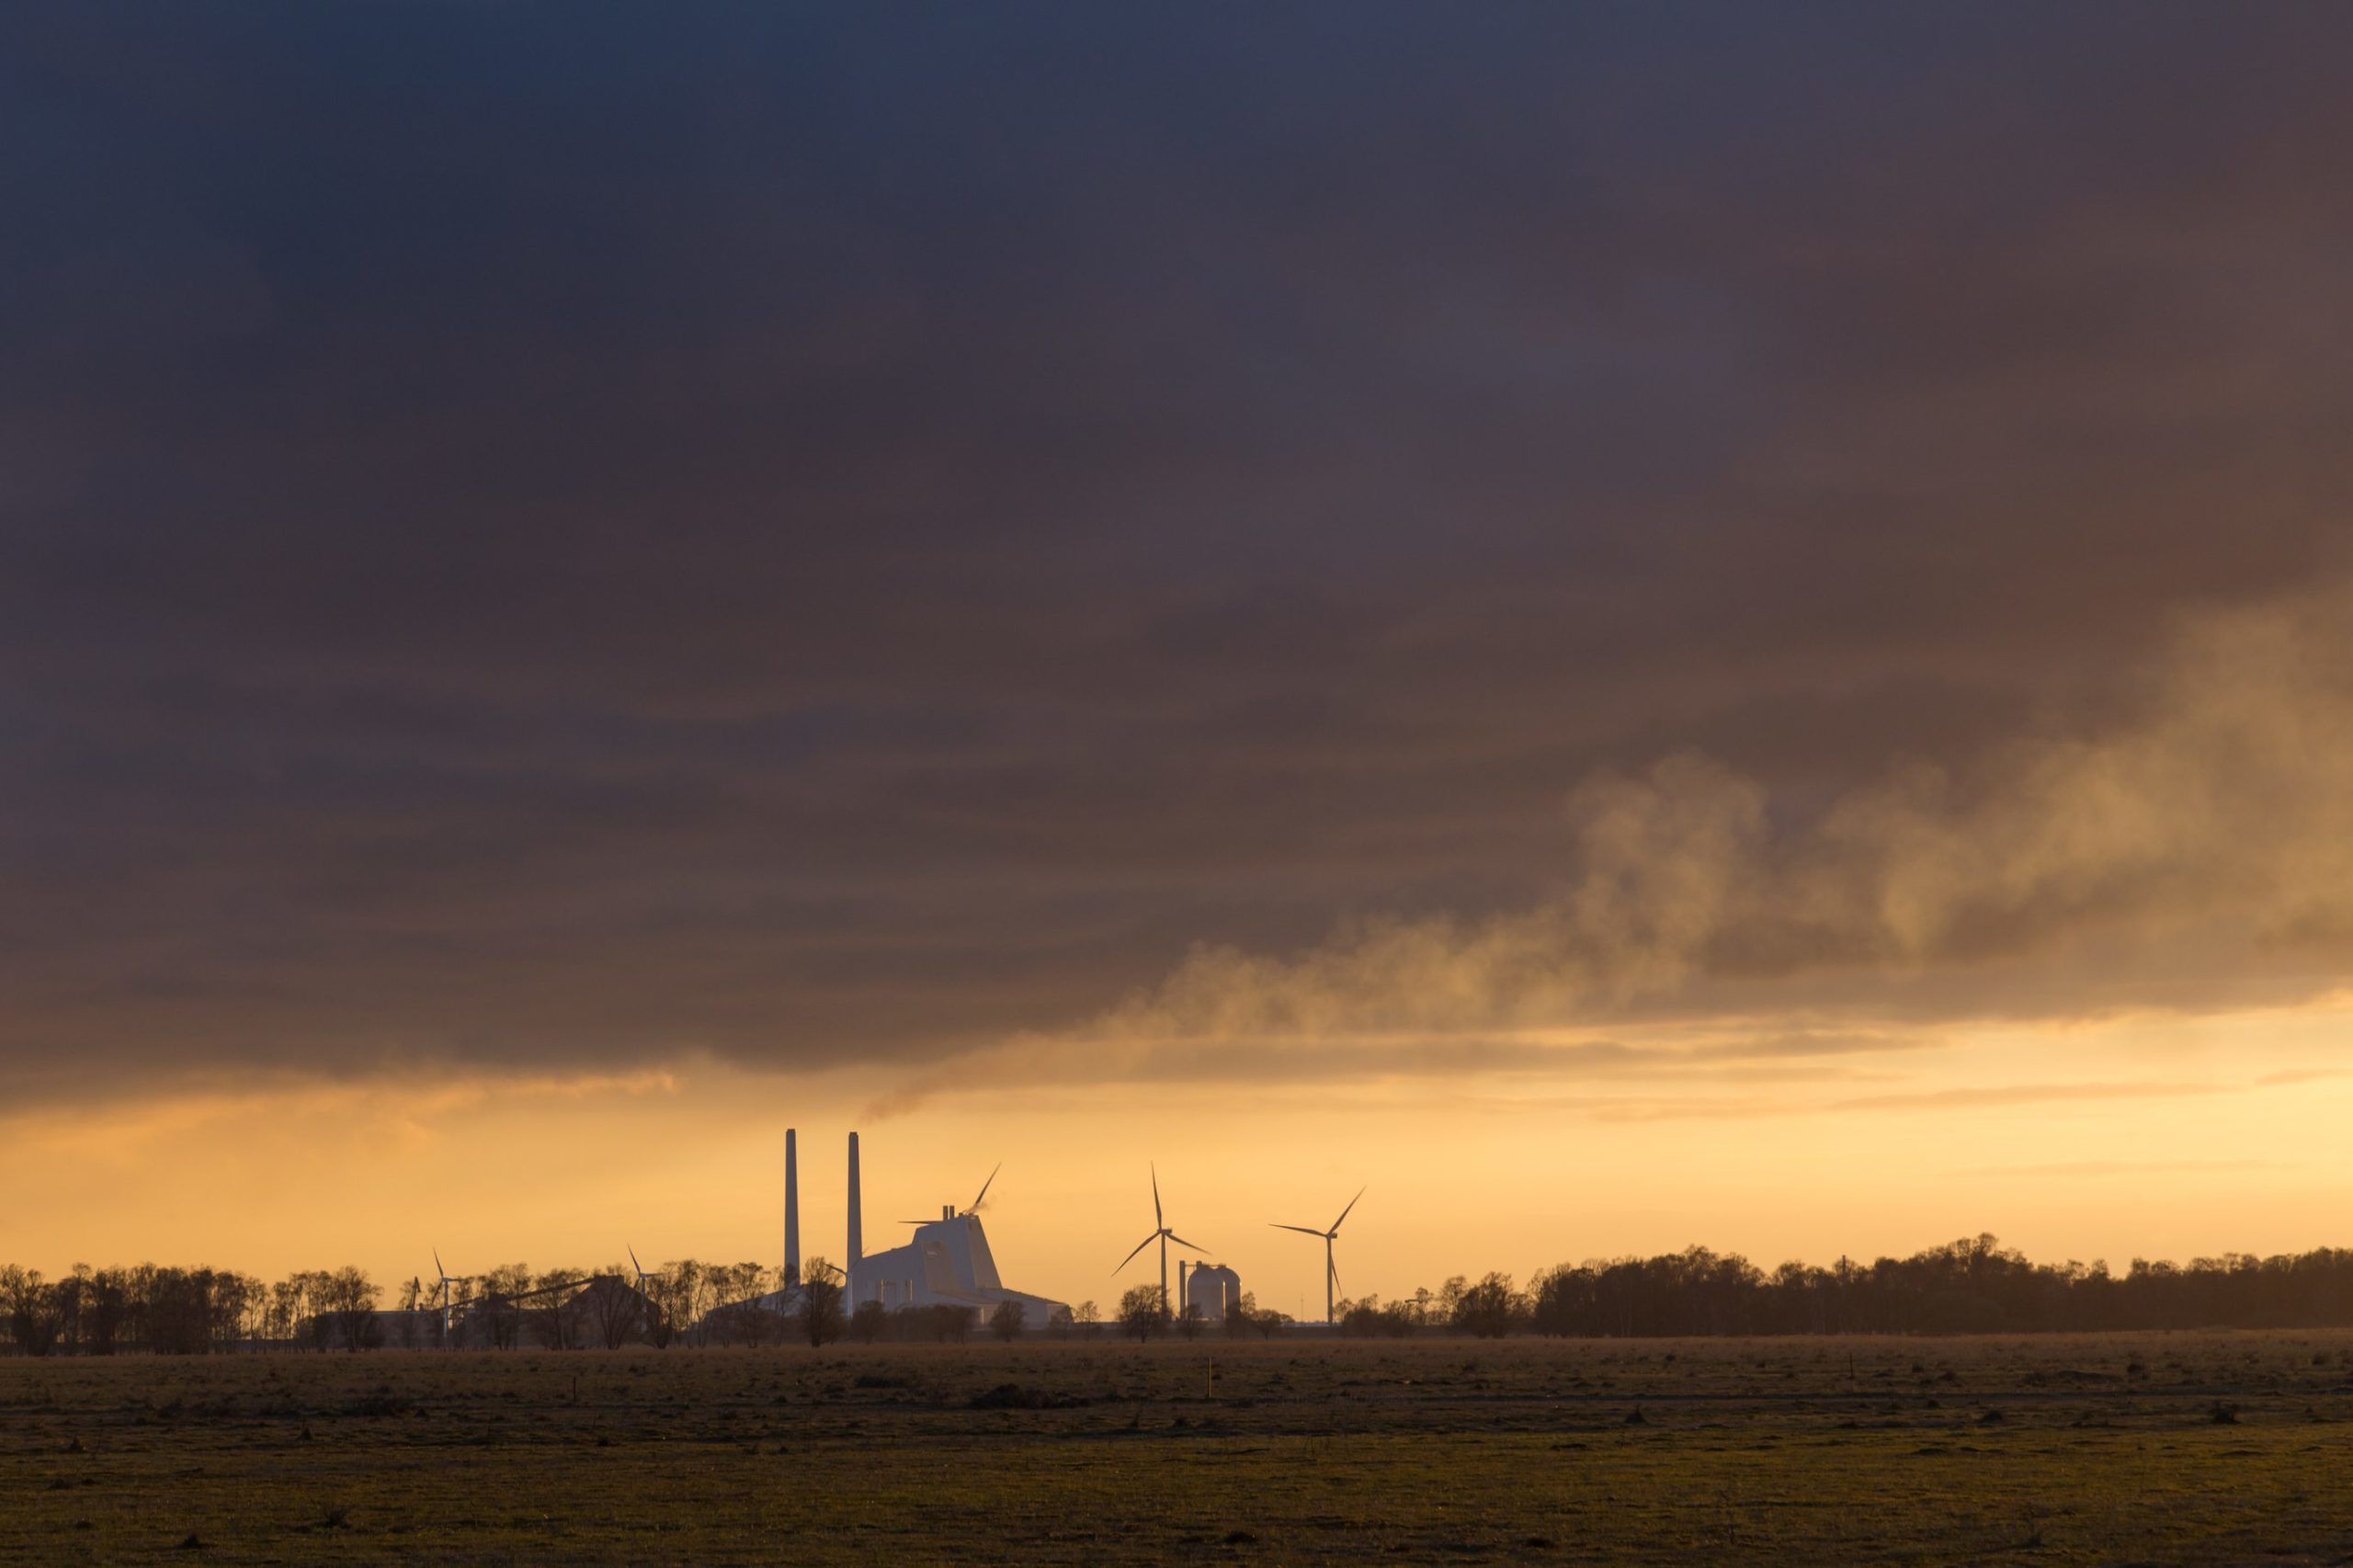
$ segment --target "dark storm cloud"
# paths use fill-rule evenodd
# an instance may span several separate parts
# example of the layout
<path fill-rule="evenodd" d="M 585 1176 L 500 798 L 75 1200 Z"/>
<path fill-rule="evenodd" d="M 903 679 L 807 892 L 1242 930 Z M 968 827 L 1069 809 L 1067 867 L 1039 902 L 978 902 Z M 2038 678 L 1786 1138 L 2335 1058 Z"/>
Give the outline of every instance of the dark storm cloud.
<path fill-rule="evenodd" d="M 0 1049 L 17 1083 L 185 1068 L 616 1061 L 708 1048 L 753 1062 L 910 1062 L 1101 1011 L 1204 942 L 1291 953 L 1352 910 L 1477 922 L 1537 907 L 1584 874 L 1557 802 L 1580 778 L 1696 748 L 1751 784 L 1776 823 L 1875 790 L 1898 757 L 1966 766 L 2050 713 L 2110 728 L 2178 611 L 2278 599 L 2343 568 L 2353 131 L 2336 14 L 2282 6 L 1767 15 L 1754 8 L 749 10 L 692 17 L 613 7 L 66 7 L 14 11 L 0 35 Z"/>

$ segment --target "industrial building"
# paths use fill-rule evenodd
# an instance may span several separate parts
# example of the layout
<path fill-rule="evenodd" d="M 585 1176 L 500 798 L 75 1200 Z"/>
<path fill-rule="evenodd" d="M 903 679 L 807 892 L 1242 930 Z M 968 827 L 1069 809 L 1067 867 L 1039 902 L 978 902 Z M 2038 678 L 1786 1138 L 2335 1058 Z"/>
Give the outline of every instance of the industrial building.
<path fill-rule="evenodd" d="M 1020 1303 L 1029 1327 L 1040 1329 L 1066 1308 L 1061 1302 L 1004 1286 L 978 1211 L 981 1198 L 961 1212 L 953 1204 L 943 1205 L 938 1218 L 909 1222 L 914 1232 L 905 1244 L 869 1255 L 864 1251 L 858 1135 L 853 1131 L 848 1137 L 847 1265 L 847 1303 L 851 1310 L 872 1301 L 890 1310 L 938 1304 L 970 1306 L 987 1315 L 1007 1301 Z"/>
<path fill-rule="evenodd" d="M 1178 1312 L 1192 1308 L 1201 1324 L 1222 1327 L 1229 1318 L 1241 1311 L 1242 1288 L 1238 1272 L 1229 1267 L 1213 1264 L 1188 1265 L 1180 1260 L 1178 1274 Z"/>

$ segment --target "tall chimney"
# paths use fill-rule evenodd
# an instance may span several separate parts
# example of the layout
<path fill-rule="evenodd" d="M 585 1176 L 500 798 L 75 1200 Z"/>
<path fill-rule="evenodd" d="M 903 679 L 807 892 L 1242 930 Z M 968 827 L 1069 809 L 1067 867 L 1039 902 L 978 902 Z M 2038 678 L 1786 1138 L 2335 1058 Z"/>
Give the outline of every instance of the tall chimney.
<path fill-rule="evenodd" d="M 795 1130 L 788 1128 L 785 1142 L 785 1157 L 784 1285 L 789 1290 L 800 1282 L 801 1271 L 797 1180 L 797 1137 Z"/>
<path fill-rule="evenodd" d="M 848 1136 L 847 1264 L 853 1267 L 862 1260 L 862 1220 L 858 1132 L 852 1131 Z"/>
<path fill-rule="evenodd" d="M 1181 1315 L 1188 1300 L 1187 1287 L 1188 1261 L 1180 1258 L 1178 1266 L 1177 1301 L 1171 1309 L 1174 1313 Z"/>

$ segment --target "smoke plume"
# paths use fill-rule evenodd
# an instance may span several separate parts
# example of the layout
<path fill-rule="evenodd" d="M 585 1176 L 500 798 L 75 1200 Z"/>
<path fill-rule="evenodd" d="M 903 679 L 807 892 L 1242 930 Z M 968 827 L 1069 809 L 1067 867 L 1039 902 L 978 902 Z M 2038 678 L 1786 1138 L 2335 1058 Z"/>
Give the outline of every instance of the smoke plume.
<path fill-rule="evenodd" d="M 2337 962 L 2353 926 L 2353 593 L 2342 588 L 2185 623 L 2120 716 L 2071 732 L 2054 725 L 2001 745 L 1965 775 L 1906 761 L 1805 816 L 1785 811 L 1756 779 L 1690 752 L 1586 779 L 1568 794 L 1569 873 L 1556 897 L 1488 917 L 1366 918 L 1308 952 L 1279 957 L 1211 943 L 1196 948 L 1164 981 L 1075 1029 L 1012 1048 L 1049 1075 L 1137 1073 L 1188 1050 L 1233 1063 L 1221 1047 L 1419 1041 L 1455 1036 L 1475 1066 L 1497 1032 L 1576 1026 L 1638 999 L 1672 998 L 1711 982 L 1767 983 L 1837 969 L 1883 976 L 2064 955 L 2070 945 L 2102 933 L 2135 945 L 2209 929 Z"/>

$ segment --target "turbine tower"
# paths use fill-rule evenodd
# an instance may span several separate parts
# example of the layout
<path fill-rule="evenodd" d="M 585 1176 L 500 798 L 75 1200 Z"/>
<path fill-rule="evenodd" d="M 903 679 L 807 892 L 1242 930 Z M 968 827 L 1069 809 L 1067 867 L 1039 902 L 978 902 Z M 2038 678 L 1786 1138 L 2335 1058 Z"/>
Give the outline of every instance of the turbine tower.
<path fill-rule="evenodd" d="M 627 1248 L 634 1276 L 635 1290 L 640 1300 L 634 1308 L 639 1330 L 652 1338 L 658 1323 L 664 1319 L 666 1310 L 653 1298 L 646 1289 L 648 1281 L 664 1279 L 664 1275 L 644 1270 L 631 1244 Z"/>
<path fill-rule="evenodd" d="M 459 1281 L 446 1274 L 446 1269 L 438 1256 L 438 1246 L 433 1253 L 436 1264 L 438 1293 L 440 1301 L 441 1341 L 443 1349 L 450 1348 L 449 1341 L 451 1300 L 450 1287 Z"/>
<path fill-rule="evenodd" d="M 1165 1312 L 1169 1311 L 1167 1247 L 1170 1241 L 1198 1253 L 1206 1253 L 1206 1249 L 1177 1235 L 1166 1225 L 1156 1181 L 1156 1165 L 1152 1170 L 1152 1184 L 1155 1215 L 1155 1230 L 1134 1248 L 1113 1272 L 1115 1276 L 1155 1240 L 1160 1244 L 1160 1300 Z"/>
<path fill-rule="evenodd" d="M 1334 1244 L 1342 1223 L 1362 1195 L 1365 1188 L 1360 1188 L 1328 1230 L 1284 1224 L 1272 1224 L 1271 1228 L 1279 1228 L 1321 1237 L 1326 1244 L 1326 1261 L 1327 1325 L 1334 1322 L 1336 1290 L 1336 1269 L 1334 1258 Z"/>

